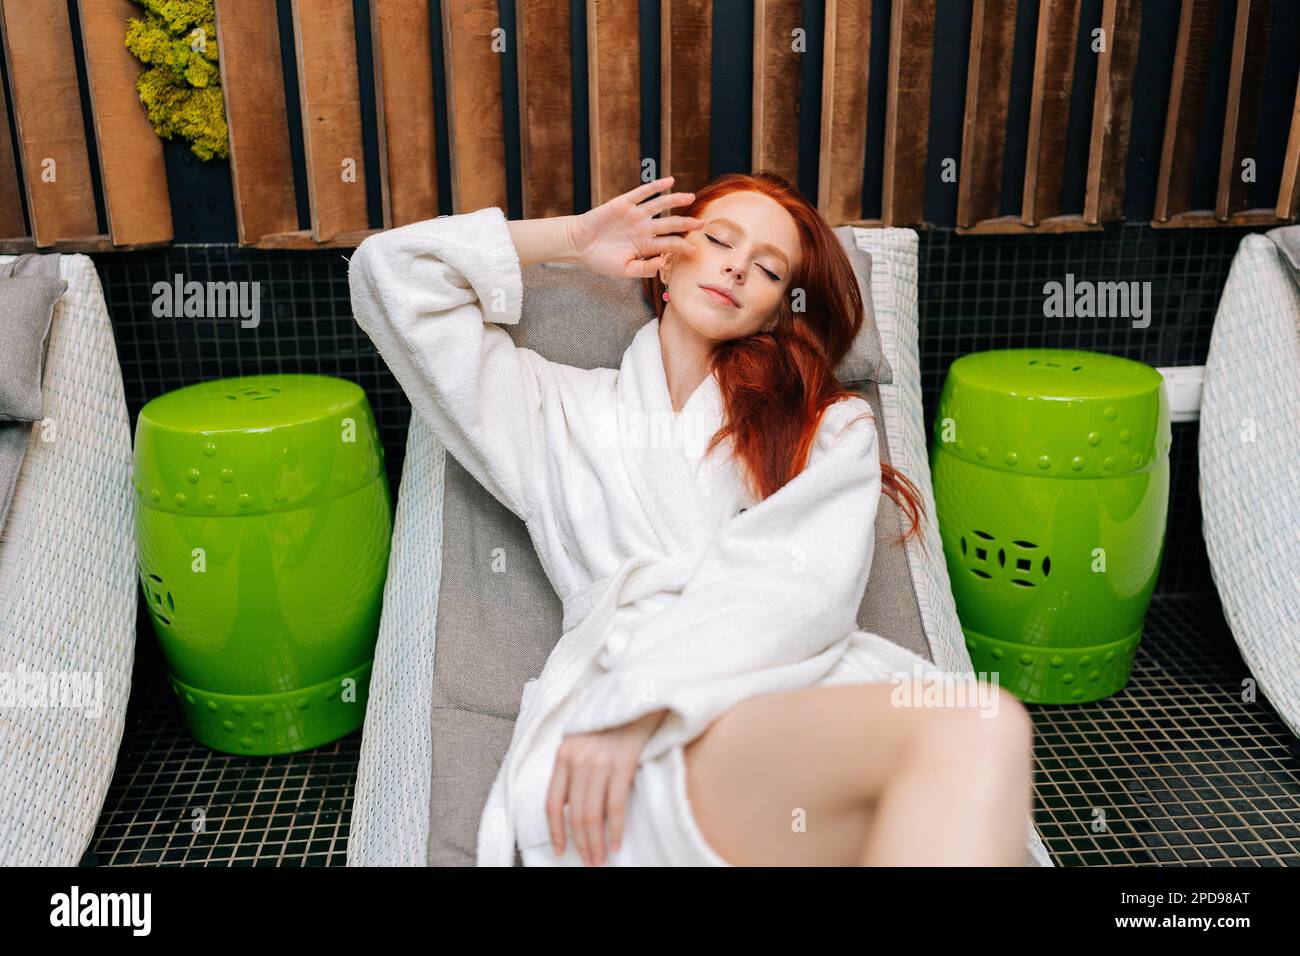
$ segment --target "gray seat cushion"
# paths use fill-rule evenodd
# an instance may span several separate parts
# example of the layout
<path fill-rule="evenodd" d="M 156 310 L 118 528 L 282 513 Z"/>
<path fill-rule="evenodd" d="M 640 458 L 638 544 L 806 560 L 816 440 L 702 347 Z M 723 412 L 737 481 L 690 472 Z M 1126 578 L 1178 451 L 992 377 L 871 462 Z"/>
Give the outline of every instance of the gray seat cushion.
<path fill-rule="evenodd" d="M 480 814 L 510 741 L 524 682 L 538 675 L 562 631 L 562 608 L 543 571 L 522 522 L 487 493 L 451 456 L 445 457 L 441 576 L 437 608 L 431 728 L 432 759 L 428 856 L 429 865 L 473 865 Z M 635 332 L 655 314 L 641 296 L 639 282 L 598 277 L 581 269 L 550 264 L 525 268 L 521 322 L 506 328 L 518 346 L 530 348 L 552 361 L 583 368 L 617 367 Z M 896 543 L 903 530 L 902 516 L 891 499 L 883 495 L 876 519 L 876 544 L 871 573 L 857 620 L 861 629 L 886 636 L 932 661 L 904 546 Z M 868 399 L 876 416 L 882 461 L 892 462 L 877 383 L 890 384 L 894 375 L 885 359 L 870 293 L 871 256 L 857 247 L 850 228 L 835 229 L 854 264 L 867 312 L 863 330 L 836 374 Z M 507 573 L 495 573 L 493 562 L 503 555 Z"/>

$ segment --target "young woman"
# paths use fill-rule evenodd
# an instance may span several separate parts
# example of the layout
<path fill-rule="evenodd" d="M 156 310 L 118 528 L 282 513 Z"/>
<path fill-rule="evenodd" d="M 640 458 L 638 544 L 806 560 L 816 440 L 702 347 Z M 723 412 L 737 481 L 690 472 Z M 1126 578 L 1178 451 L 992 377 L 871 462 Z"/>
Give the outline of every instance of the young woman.
<path fill-rule="evenodd" d="M 881 493 L 891 494 L 919 530 L 919 499 L 910 481 L 881 464 L 871 406 L 833 375 L 863 323 L 863 307 L 850 261 L 828 224 L 788 181 L 766 173 L 724 175 L 696 193 L 668 193 L 671 177 L 645 184 L 581 215 L 509 222 L 497 207 L 410 224 L 366 239 L 350 260 L 353 311 L 420 413 L 454 457 L 525 525 L 564 608 L 564 631 L 538 679 L 526 683 L 512 740 L 480 820 L 477 855 L 480 865 L 510 865 L 517 847 L 525 865 L 654 865 L 1023 864 L 1031 825 L 1031 724 L 1020 701 L 998 688 L 988 708 L 904 707 L 895 695 L 900 680 L 944 676 L 924 658 L 855 625 L 874 550 L 874 523 Z M 520 320 L 522 266 L 549 261 L 575 263 L 603 275 L 642 279 L 657 314 L 636 333 L 618 369 L 577 370 L 516 347 L 501 325 Z"/>

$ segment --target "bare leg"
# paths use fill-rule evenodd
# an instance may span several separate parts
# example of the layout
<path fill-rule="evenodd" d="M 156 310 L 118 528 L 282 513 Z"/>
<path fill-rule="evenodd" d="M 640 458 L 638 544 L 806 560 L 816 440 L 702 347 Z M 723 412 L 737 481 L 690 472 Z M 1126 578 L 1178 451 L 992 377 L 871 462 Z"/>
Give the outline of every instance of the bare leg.
<path fill-rule="evenodd" d="M 1032 810 L 1032 723 L 1022 704 L 1009 693 L 1001 700 L 997 718 L 982 718 L 972 707 L 939 711 L 951 720 L 941 719 L 915 738 L 906 756 L 874 803 L 874 817 L 861 859 L 862 865 L 927 866 L 1021 866 L 1026 859 L 1026 822 Z"/>
<path fill-rule="evenodd" d="M 737 865 L 1018 865 L 1025 859 L 1025 824 L 1032 802 L 1031 722 L 1021 702 L 1001 689 L 997 717 L 982 717 L 974 708 L 906 708 L 891 703 L 892 683 L 824 686 L 754 697 L 733 708 L 684 748 L 689 800 L 704 837 L 723 858 Z"/>

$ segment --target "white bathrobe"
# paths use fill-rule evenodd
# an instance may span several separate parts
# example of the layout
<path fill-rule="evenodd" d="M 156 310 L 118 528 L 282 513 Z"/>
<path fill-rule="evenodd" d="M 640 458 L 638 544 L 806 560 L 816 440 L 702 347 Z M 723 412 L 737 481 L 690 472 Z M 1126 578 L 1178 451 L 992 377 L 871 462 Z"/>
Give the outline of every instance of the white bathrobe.
<path fill-rule="evenodd" d="M 501 208 L 431 219 L 368 237 L 350 259 L 353 311 L 411 400 L 454 457 L 505 506 L 524 521 L 549 580 L 564 604 L 563 633 L 538 678 L 525 685 L 513 737 L 480 819 L 478 865 L 512 865 L 515 850 L 549 842 L 545 800 L 562 736 L 617 727 L 663 707 L 669 712 L 645 746 L 640 760 L 657 767 L 731 707 L 754 695 L 846 680 L 886 680 L 939 670 L 917 655 L 877 635 L 857 630 L 856 616 L 870 570 L 881 485 L 879 448 L 870 405 L 859 396 L 833 405 L 825 412 L 805 471 L 760 503 L 748 491 L 727 442 L 705 459 L 703 449 L 722 421 L 717 378 L 707 377 L 678 414 L 671 408 L 655 318 L 639 329 L 617 370 L 564 367 L 516 345 L 500 326 L 521 319 L 521 267 Z"/>

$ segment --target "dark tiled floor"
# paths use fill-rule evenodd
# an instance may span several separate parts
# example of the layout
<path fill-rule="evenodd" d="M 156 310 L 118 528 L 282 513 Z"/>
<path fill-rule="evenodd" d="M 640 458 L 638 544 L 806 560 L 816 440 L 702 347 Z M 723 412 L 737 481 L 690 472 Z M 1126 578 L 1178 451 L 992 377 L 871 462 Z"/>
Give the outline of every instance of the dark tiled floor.
<path fill-rule="evenodd" d="M 1131 680 L 1121 693 L 1093 703 L 1068 707 L 1031 707 L 1037 733 L 1036 822 L 1058 865 L 1162 864 L 1275 866 L 1300 864 L 1300 745 L 1266 701 L 1243 702 L 1243 684 L 1250 676 L 1238 653 L 1215 595 L 1203 598 L 1158 596 L 1153 602 Z"/>
<path fill-rule="evenodd" d="M 360 729 L 328 746 L 281 757 L 253 757 L 223 754 L 197 743 L 184 726 L 176 701 L 163 676 L 165 663 L 142 607 L 133 688 L 115 774 L 83 865 L 129 866 L 140 865 L 343 865 L 362 735 Z"/>
<path fill-rule="evenodd" d="M 1159 595 L 1153 601 L 1131 681 L 1122 692 L 1099 702 L 1067 707 L 1031 706 L 1037 731 L 1036 820 L 1057 865 L 1300 865 L 1300 747 L 1265 701 L 1242 702 L 1242 681 L 1249 676 L 1233 644 L 1216 598 Z M 85 865 L 343 865 L 362 732 L 325 747 L 284 758 L 252 758 L 219 754 L 193 742 L 181 723 L 174 699 L 159 676 L 162 665 L 152 634 L 146 630 L 137 662 L 137 679 L 116 772 Z"/>

